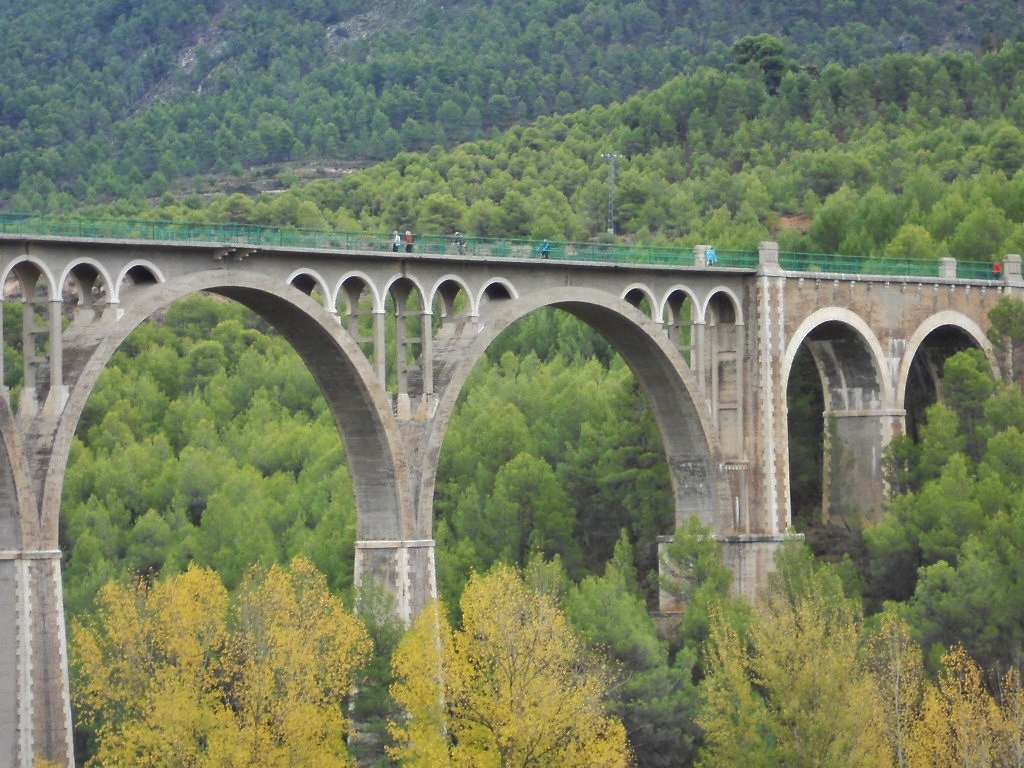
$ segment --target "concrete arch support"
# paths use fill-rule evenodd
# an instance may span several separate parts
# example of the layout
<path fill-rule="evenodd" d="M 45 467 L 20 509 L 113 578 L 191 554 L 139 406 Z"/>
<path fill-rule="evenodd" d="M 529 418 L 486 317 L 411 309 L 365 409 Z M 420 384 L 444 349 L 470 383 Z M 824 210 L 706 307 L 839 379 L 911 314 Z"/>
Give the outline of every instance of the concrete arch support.
<path fill-rule="evenodd" d="M 596 330 L 616 348 L 633 371 L 650 404 L 662 435 L 674 490 L 677 524 L 693 514 L 716 532 L 731 531 L 732 522 L 728 486 L 723 477 L 721 452 L 692 374 L 676 346 L 667 338 L 661 325 L 625 300 L 593 289 L 560 287 L 537 290 L 519 299 L 510 299 L 481 305 L 478 333 L 452 341 L 459 344 L 458 360 L 437 383 L 440 402 L 429 427 L 420 438 L 423 446 L 417 460 L 423 471 L 418 483 L 417 504 L 422 528 L 429 528 L 438 456 L 457 398 L 472 368 L 500 332 L 529 313 L 543 307 L 554 307 L 571 313 Z"/>
<path fill-rule="evenodd" d="M 401 540 L 360 540 L 355 543 L 355 581 L 357 589 L 362 592 L 369 589 L 383 588 L 394 598 L 397 615 L 408 624 L 424 606 L 437 596 L 435 552 L 435 541 L 430 538 Z"/>
<path fill-rule="evenodd" d="M 945 309 L 928 317 L 917 327 L 906 341 L 904 353 L 899 360 L 898 375 L 895 392 L 898 406 L 904 409 L 906 395 L 913 365 L 929 336 L 938 330 L 947 327 L 956 329 L 975 346 L 984 352 L 993 371 L 998 374 L 999 369 L 996 358 L 996 354 L 991 342 L 977 322 L 960 312 Z"/>
<path fill-rule="evenodd" d="M 69 698 L 68 663 L 63 607 L 59 550 L 30 551 L 18 550 L 0 550 L 0 641 L 5 652 L 0 658 L 0 697 L 10 705 L 0 707 L 0 763 L 27 768 L 34 766 L 37 755 L 46 755 L 56 762 L 70 764 L 73 760 L 73 749 Z"/>
<path fill-rule="evenodd" d="M 874 333 L 861 317 L 843 308 L 832 307 L 819 310 L 808 317 L 791 339 L 787 353 L 787 382 L 798 349 L 802 344 L 807 347 L 815 362 L 825 399 L 825 430 L 822 514 L 825 519 L 835 516 L 845 519 L 852 515 L 878 516 L 884 503 L 884 488 L 881 462 L 884 448 L 901 427 L 903 414 L 895 408 L 888 362 Z"/>
<path fill-rule="evenodd" d="M 182 297 L 201 291 L 219 294 L 247 306 L 272 324 L 296 349 L 317 382 L 331 410 L 345 446 L 356 498 L 357 536 L 362 548 L 374 550 L 372 561 L 362 558 L 369 578 L 379 574 L 388 579 L 383 585 L 396 596 L 398 612 L 411 615 L 421 603 L 401 604 L 412 595 L 405 578 L 408 541 L 422 542 L 413 520 L 409 476 L 391 404 L 372 367 L 356 343 L 325 308 L 297 288 L 280 284 L 260 274 L 214 270 L 139 288 L 124 297 L 121 315 L 115 324 L 106 325 L 98 338 L 89 324 L 70 327 L 65 339 L 79 350 L 89 350 L 88 355 L 78 355 L 81 364 L 74 372 L 71 396 L 57 421 L 37 420 L 34 430 L 38 443 L 47 443 L 45 466 L 33 468 L 43 490 L 40 515 L 45 539 L 56 543 L 57 520 L 68 452 L 79 418 L 98 377 L 125 337 L 150 315 Z M 432 580 L 415 578 L 432 589 Z M 394 563 L 381 567 L 380 562 L 389 557 Z"/>

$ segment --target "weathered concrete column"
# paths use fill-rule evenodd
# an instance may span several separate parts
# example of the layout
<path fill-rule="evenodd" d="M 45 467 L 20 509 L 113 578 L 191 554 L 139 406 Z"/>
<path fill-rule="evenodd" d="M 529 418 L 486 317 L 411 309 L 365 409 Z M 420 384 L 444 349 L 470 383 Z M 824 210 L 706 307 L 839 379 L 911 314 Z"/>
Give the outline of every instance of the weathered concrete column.
<path fill-rule="evenodd" d="M 845 518 L 856 515 L 869 519 L 878 519 L 885 501 L 885 492 L 882 459 L 884 450 L 897 430 L 902 432 L 905 412 L 875 408 L 863 410 L 831 411 L 825 414 L 826 422 L 824 453 L 823 504 L 823 516 Z"/>
<path fill-rule="evenodd" d="M 707 325 L 704 317 L 694 319 L 691 328 L 691 356 L 690 365 L 703 400 L 710 405 L 710 401 L 708 393 L 709 389 L 707 358 Z"/>
<path fill-rule="evenodd" d="M 21 419 L 26 420 L 36 415 L 38 411 L 37 386 L 37 371 L 40 360 L 36 352 L 36 338 L 37 332 L 35 310 L 31 297 L 35 290 L 35 280 L 31 282 L 27 289 L 25 279 L 21 277 L 23 294 L 22 303 L 22 344 L 23 366 L 23 384 L 19 399 L 18 415 Z M 30 289 L 30 293 L 25 292 Z"/>
<path fill-rule="evenodd" d="M 759 245 L 755 329 L 752 333 L 754 343 L 754 361 L 751 378 L 758 384 L 744 393 L 750 418 L 747 422 L 748 444 L 753 445 L 752 468 L 751 533 L 774 535 L 785 533 L 791 522 L 789 487 L 788 408 L 783 368 L 786 345 L 784 334 L 784 289 L 785 277 L 779 265 L 779 250 L 776 242 L 763 242 Z"/>
<path fill-rule="evenodd" d="M 386 316 L 383 307 L 374 310 L 373 319 L 373 357 L 372 361 L 378 380 L 385 391 L 387 387 L 386 368 L 386 332 L 385 328 Z"/>
<path fill-rule="evenodd" d="M 408 384 L 409 364 L 408 359 L 409 349 L 407 319 L 407 293 L 399 293 L 394 289 L 392 293 L 395 303 L 395 357 L 396 393 L 400 399 L 403 395 L 408 397 Z"/>
<path fill-rule="evenodd" d="M 775 555 L 781 545 L 789 539 L 802 539 L 802 535 L 788 534 L 770 534 L 754 535 L 743 534 L 716 538 L 722 544 L 722 558 L 733 574 L 732 594 L 745 597 L 754 602 L 758 600 L 760 591 L 766 587 L 769 574 L 775 570 Z"/>
<path fill-rule="evenodd" d="M 64 385 L 63 376 L 63 340 L 62 325 L 63 321 L 61 296 L 50 297 L 49 306 L 49 369 L 50 376 L 49 389 L 44 407 L 44 411 L 53 418 L 59 415 L 67 401 L 68 391 Z"/>
<path fill-rule="evenodd" d="M 60 765 L 74 766 L 74 762 L 68 676 L 68 662 L 61 582 L 60 550 L 33 551 L 3 550 L 0 554 L 0 764 L 14 768 L 33 768 L 38 756 Z"/>
<path fill-rule="evenodd" d="M 420 362 L 422 381 L 422 394 L 425 396 L 434 394 L 433 369 L 433 339 L 432 328 L 433 314 L 428 306 L 421 313 L 421 345 Z"/>
<path fill-rule="evenodd" d="M 371 584 L 379 585 L 393 595 L 396 602 L 395 613 L 408 624 L 437 593 L 435 578 L 435 543 L 433 539 L 414 540 L 369 540 L 357 541 L 355 545 L 355 580 L 357 588 Z"/>
<path fill-rule="evenodd" d="M 744 325 L 751 330 L 739 339 L 737 366 L 751 365 L 748 375 L 738 377 L 738 390 L 743 456 L 736 456 L 730 467 L 739 471 L 740 486 L 733 502 L 747 506 L 733 511 L 733 531 L 717 531 L 715 537 L 722 545 L 723 559 L 734 574 L 732 593 L 755 601 L 774 567 L 774 557 L 778 548 L 790 535 L 789 463 L 786 383 L 781 376 L 786 343 L 783 333 L 785 277 L 779 265 L 779 249 L 775 242 L 762 242 L 759 247 L 759 265 L 757 277 L 755 316 Z M 748 353 L 752 362 L 745 362 Z"/>

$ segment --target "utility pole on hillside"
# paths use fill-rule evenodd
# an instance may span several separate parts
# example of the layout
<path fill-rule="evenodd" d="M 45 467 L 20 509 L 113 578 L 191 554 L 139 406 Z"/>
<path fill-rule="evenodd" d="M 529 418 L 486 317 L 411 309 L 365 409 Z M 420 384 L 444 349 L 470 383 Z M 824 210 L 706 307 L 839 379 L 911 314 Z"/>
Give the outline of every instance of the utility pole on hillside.
<path fill-rule="evenodd" d="M 609 161 L 609 189 L 607 221 L 607 232 L 611 235 L 615 235 L 615 178 L 616 160 L 622 156 L 614 153 L 604 153 L 601 157 Z"/>

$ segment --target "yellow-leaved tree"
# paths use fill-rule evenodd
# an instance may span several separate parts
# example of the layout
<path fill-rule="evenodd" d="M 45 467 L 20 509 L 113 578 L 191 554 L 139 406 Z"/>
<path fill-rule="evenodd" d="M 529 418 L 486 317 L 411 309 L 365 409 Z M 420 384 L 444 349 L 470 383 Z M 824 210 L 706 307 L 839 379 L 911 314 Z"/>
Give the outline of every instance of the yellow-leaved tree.
<path fill-rule="evenodd" d="M 946 653 L 942 659 L 943 668 L 936 683 L 926 685 L 920 715 L 912 730 L 908 751 L 908 766 L 935 768 L 984 768 L 1022 764 L 1005 758 L 1007 745 L 1007 725 L 999 704 L 988 690 L 982 671 L 959 644 Z M 1019 711 L 1019 689 L 1011 697 L 1011 711 Z"/>
<path fill-rule="evenodd" d="M 782 765 L 891 767 L 896 768 L 1019 768 L 1024 765 L 1024 692 L 1018 671 L 1011 667 L 994 691 L 995 676 L 988 677 L 960 645 L 945 653 L 937 680 L 926 679 L 921 650 L 898 612 L 883 611 L 870 632 L 864 632 L 857 603 L 843 595 L 837 575 L 825 568 L 799 573 L 799 568 L 774 579 L 746 634 L 717 614 L 712 616 L 711 635 L 705 649 L 708 675 L 701 685 L 701 705 L 697 719 L 706 734 L 696 765 L 707 768 L 741 765 L 766 768 Z"/>
<path fill-rule="evenodd" d="M 397 745 L 390 751 L 404 766 L 486 768 L 578 765 L 593 768 L 625 768 L 631 760 L 622 723 L 607 713 L 602 705 L 611 679 L 603 666 L 588 655 L 553 598 L 530 589 L 518 569 L 500 564 L 485 576 L 472 575 L 460 601 L 463 629 L 453 630 L 438 605 L 423 611 L 401 643 L 393 660 L 396 682 L 391 692 L 407 714 L 407 719 L 389 724 Z"/>
<path fill-rule="evenodd" d="M 891 764 L 889 745 L 880 726 L 880 712 L 873 679 L 859 655 L 862 616 L 858 601 L 845 596 L 838 574 L 826 568 L 816 568 L 809 550 L 794 547 L 792 552 L 779 558 L 779 568 L 758 607 L 745 637 L 719 617 L 715 617 L 706 651 L 708 677 L 701 683 L 701 706 L 696 720 L 706 733 L 697 763 L 701 766 L 776 766 L 780 765 L 885 767 Z"/>
<path fill-rule="evenodd" d="M 289 568 L 251 569 L 237 600 L 231 600 L 216 572 L 193 566 L 180 575 L 150 583 L 140 579 L 130 586 L 110 582 L 99 592 L 97 613 L 88 621 L 72 623 L 72 642 L 76 681 L 71 695 L 84 723 L 95 727 L 97 748 L 88 765 L 107 766 L 303 766 L 344 766 L 350 763 L 345 744 L 347 725 L 342 706 L 356 672 L 370 654 L 370 640 L 365 628 L 328 590 L 325 578 L 305 558 L 297 558 Z"/>
<path fill-rule="evenodd" d="M 877 719 L 889 745 L 893 768 L 906 768 L 910 762 L 908 752 L 912 732 L 919 715 L 925 680 L 921 649 L 912 638 L 909 626 L 894 611 L 885 611 L 878 617 L 877 624 L 867 637 L 863 655 L 874 684 L 880 715 Z"/>

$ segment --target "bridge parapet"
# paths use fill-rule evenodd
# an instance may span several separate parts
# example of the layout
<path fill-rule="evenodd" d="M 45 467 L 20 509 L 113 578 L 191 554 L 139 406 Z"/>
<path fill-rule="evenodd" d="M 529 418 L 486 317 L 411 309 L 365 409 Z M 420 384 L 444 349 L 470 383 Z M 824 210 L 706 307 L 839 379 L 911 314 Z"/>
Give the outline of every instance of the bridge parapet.
<path fill-rule="evenodd" d="M 1022 259 L 1020 254 L 1007 254 L 1003 261 L 1002 270 L 1002 279 L 1008 284 L 1016 286 L 1024 286 L 1024 276 L 1022 276 Z"/>

